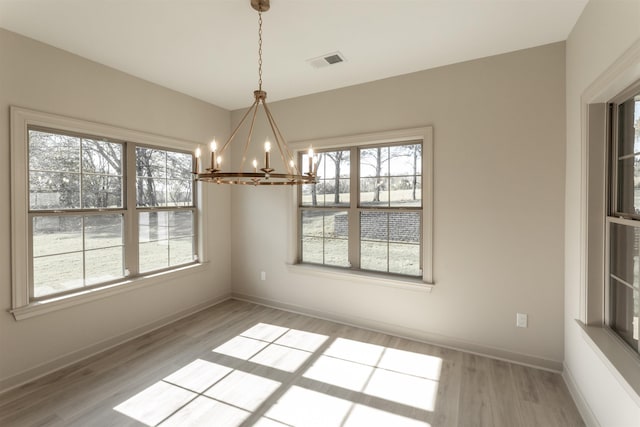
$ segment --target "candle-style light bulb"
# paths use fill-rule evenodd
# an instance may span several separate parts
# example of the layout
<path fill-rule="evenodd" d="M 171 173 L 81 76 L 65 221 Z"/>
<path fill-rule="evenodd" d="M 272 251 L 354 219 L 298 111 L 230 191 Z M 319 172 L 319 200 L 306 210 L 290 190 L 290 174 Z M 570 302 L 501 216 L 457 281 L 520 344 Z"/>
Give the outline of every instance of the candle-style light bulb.
<path fill-rule="evenodd" d="M 222 156 L 217 156 L 216 160 L 217 162 L 217 167 L 219 168 L 221 166 L 222 160 Z"/>
<path fill-rule="evenodd" d="M 265 153 L 265 169 L 270 169 L 270 157 L 271 143 L 267 140 L 264 145 Z"/>
<path fill-rule="evenodd" d="M 201 151 L 200 147 L 197 147 L 195 153 L 195 158 L 194 173 L 199 173 L 199 159 L 201 155 Z"/>
<path fill-rule="evenodd" d="M 258 164 L 257 159 L 254 158 L 252 163 L 254 170 L 254 172 L 257 172 L 257 168 Z"/>
<path fill-rule="evenodd" d="M 308 160 L 309 174 L 313 174 L 314 155 L 314 152 L 312 148 L 310 147 L 308 151 Z"/>
<path fill-rule="evenodd" d="M 211 159 L 211 169 L 215 169 L 216 165 L 216 156 L 217 144 L 215 140 L 215 139 L 210 143 Z"/>

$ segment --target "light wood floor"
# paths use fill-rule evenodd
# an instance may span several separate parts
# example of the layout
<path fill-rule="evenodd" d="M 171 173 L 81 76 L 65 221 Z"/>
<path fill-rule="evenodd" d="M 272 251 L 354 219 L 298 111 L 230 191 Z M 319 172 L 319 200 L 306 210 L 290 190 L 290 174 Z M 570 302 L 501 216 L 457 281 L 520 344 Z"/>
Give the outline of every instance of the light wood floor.
<path fill-rule="evenodd" d="M 0 426 L 11 426 L 260 426 L 264 427 L 307 426 L 332 427 L 345 426 L 510 426 L 577 426 L 584 425 L 561 377 L 557 374 L 277 310 L 239 301 L 231 300 L 16 389 L 0 395 Z"/>

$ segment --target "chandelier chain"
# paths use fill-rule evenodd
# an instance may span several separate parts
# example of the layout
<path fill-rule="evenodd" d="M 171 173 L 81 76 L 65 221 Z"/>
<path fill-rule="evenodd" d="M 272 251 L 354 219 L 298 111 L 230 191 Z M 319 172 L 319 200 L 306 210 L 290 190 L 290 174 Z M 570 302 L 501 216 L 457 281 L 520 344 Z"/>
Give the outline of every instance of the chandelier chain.
<path fill-rule="evenodd" d="M 259 39 L 258 58 L 258 62 L 259 68 L 258 70 L 259 76 L 258 84 L 260 92 L 262 89 L 262 21 L 262 13 L 260 10 L 258 14 L 259 18 L 258 20 L 259 26 L 258 37 Z"/>

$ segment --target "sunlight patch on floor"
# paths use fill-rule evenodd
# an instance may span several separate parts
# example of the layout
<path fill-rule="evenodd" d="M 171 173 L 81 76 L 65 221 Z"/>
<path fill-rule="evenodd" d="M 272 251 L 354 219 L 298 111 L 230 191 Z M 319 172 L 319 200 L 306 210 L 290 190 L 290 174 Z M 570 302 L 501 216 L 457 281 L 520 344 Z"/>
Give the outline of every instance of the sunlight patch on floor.
<path fill-rule="evenodd" d="M 236 336 L 211 351 L 244 360 L 247 360 L 264 348 L 269 344 L 266 342 L 250 338 L 240 336 Z"/>
<path fill-rule="evenodd" d="M 219 427 L 237 427 L 247 418 L 251 415 L 251 413 L 217 401 L 204 397 L 200 396 L 181 409 L 164 423 L 161 426 L 174 427 L 198 427 L 212 425 Z"/>
<path fill-rule="evenodd" d="M 295 426 L 346 427 L 381 425 L 397 427 L 430 427 L 425 420 L 434 409 L 443 359 L 429 355 L 338 337 L 330 341 L 329 336 L 263 323 L 259 323 L 211 350 L 219 355 L 215 362 L 197 359 L 174 372 L 115 407 L 117 411 L 149 426 L 192 426 L 213 425 L 225 427 L 238 427 L 256 412 L 254 427 L 288 427 Z"/>
<path fill-rule="evenodd" d="M 373 367 L 357 363 L 326 356 L 320 356 L 317 360 L 303 375 L 303 377 L 315 380 L 320 382 L 355 391 L 362 391 L 373 372 Z"/>
<path fill-rule="evenodd" d="M 265 415 L 270 418 L 292 426 L 325 427 L 339 427 L 346 416 L 352 405 L 352 402 L 322 393 L 296 386 L 292 386 L 267 412 Z"/>
<path fill-rule="evenodd" d="M 249 411 L 254 411 L 279 387 L 281 383 L 270 379 L 240 371 L 235 371 L 217 383 L 203 394 L 207 396 L 223 402 L 225 402 Z"/>
<path fill-rule="evenodd" d="M 197 394 L 161 381 L 152 385 L 113 409 L 125 415 L 149 426 L 154 426 L 156 425 L 197 396 Z"/>
<path fill-rule="evenodd" d="M 225 366 L 199 359 L 189 364 L 170 375 L 164 378 L 164 381 L 198 393 L 202 392 L 210 387 L 228 374 L 234 370 Z"/>

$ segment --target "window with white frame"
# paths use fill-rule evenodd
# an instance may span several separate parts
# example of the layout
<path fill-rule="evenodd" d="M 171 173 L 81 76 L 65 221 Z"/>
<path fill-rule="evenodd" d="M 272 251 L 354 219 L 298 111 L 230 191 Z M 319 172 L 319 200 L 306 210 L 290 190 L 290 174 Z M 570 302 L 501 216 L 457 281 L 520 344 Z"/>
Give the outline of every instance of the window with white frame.
<path fill-rule="evenodd" d="M 389 141 L 379 141 L 379 136 L 369 135 L 350 140 L 350 145 L 324 148 L 321 141 L 314 158 L 317 177 L 317 184 L 301 186 L 298 195 L 298 216 L 299 222 L 298 259 L 301 263 L 346 268 L 351 270 L 386 273 L 411 278 L 420 278 L 431 282 L 430 250 L 431 246 L 431 170 L 427 170 L 426 187 L 424 183 L 425 166 L 431 159 L 431 133 L 429 127 L 414 138 L 394 138 Z M 309 165 L 307 153 L 300 155 L 301 165 Z M 422 204 L 428 199 L 426 210 Z"/>
<path fill-rule="evenodd" d="M 640 85 L 631 93 L 623 94 L 621 99 L 609 104 L 610 114 L 609 127 L 610 142 L 609 151 L 611 160 L 609 170 L 609 206 L 607 218 L 608 261 L 607 268 L 607 285 L 605 315 L 606 324 L 633 349 L 640 354 L 640 192 Z"/>
<path fill-rule="evenodd" d="M 160 273 L 198 262 L 196 188 L 191 174 L 193 158 L 191 147 L 185 144 L 177 148 L 169 147 L 171 141 L 161 137 L 20 109 L 12 109 L 12 171 L 13 223 L 12 238 L 14 269 L 13 280 L 13 313 L 33 303 L 83 295 L 89 290 L 111 287 L 115 284 L 134 281 L 151 273 Z"/>

